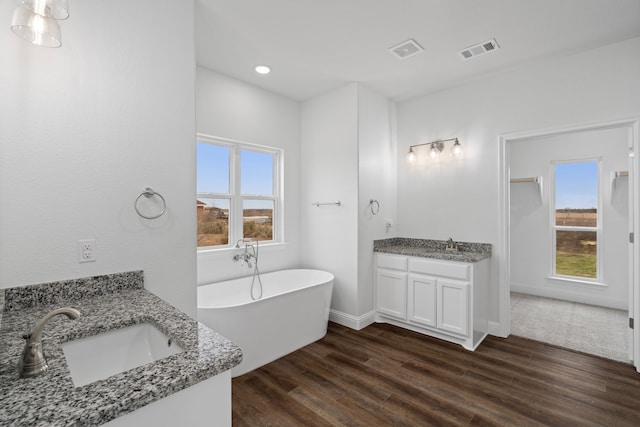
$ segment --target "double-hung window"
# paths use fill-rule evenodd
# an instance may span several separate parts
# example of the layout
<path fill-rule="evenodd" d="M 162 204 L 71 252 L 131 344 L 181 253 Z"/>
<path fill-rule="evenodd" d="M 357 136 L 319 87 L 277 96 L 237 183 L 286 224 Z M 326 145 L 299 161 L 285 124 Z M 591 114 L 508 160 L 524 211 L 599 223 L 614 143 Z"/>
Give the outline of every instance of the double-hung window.
<path fill-rule="evenodd" d="M 233 246 L 240 239 L 254 239 L 265 242 L 282 242 L 282 234 L 280 229 L 282 200 L 280 187 L 281 175 L 281 151 L 278 149 L 253 145 L 216 138 L 200 136 L 197 142 L 197 223 L 198 247 L 221 248 Z"/>
<path fill-rule="evenodd" d="M 556 162 L 552 163 L 555 198 L 552 213 L 553 270 L 554 276 L 583 280 L 596 281 L 600 279 L 601 227 L 602 223 L 599 192 L 599 178 L 600 162 L 597 158 L 593 160 L 566 162 Z"/>

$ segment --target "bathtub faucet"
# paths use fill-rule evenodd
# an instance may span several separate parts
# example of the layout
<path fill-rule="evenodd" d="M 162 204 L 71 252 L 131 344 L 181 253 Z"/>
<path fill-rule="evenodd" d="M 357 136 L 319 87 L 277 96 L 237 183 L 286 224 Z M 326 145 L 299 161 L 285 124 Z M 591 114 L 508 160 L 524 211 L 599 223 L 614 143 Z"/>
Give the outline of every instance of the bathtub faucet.
<path fill-rule="evenodd" d="M 242 265 L 243 264 L 247 264 L 248 268 L 252 268 L 252 258 L 254 258 L 254 255 L 250 253 L 246 252 L 243 253 L 234 255 L 233 260 L 236 262 L 240 261 Z"/>
<path fill-rule="evenodd" d="M 233 259 L 236 262 L 240 261 L 240 264 L 246 264 L 249 269 L 253 268 L 253 276 L 251 284 L 250 293 L 252 300 L 257 300 L 262 298 L 263 288 L 258 268 L 259 240 L 256 238 L 244 238 L 238 240 L 235 245 L 235 248 L 240 248 L 240 242 L 244 243 L 244 252 L 234 255 Z M 257 295 L 253 293 L 255 287 L 257 290 Z M 251 253 L 249 250 L 250 247 Z"/>
<path fill-rule="evenodd" d="M 234 247 L 236 248 L 240 248 L 240 242 L 244 243 L 244 252 L 234 255 L 233 259 L 235 263 L 236 262 L 240 261 L 241 265 L 246 264 L 248 268 L 252 267 L 255 262 L 257 265 L 257 253 L 255 247 L 249 243 L 253 240 L 251 239 L 239 239 L 236 243 Z M 250 253 L 249 248 L 252 248 Z M 255 240 L 257 246 L 257 240 L 252 239 Z"/>

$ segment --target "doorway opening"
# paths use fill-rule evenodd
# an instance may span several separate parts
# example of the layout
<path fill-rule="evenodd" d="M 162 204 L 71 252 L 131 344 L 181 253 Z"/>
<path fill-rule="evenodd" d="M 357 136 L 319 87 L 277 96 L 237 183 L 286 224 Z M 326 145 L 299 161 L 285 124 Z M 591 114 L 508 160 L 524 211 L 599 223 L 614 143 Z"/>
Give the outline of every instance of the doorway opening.
<path fill-rule="evenodd" d="M 511 292 L 537 298 L 547 298 L 547 304 L 560 300 L 627 311 L 627 318 L 638 318 L 638 261 L 633 256 L 638 244 L 629 242 L 629 234 L 638 222 L 638 203 L 634 183 L 637 158 L 632 157 L 638 138 L 638 119 L 619 122 L 501 136 L 501 200 L 502 260 L 500 271 L 500 330 L 502 337 L 513 333 L 511 321 Z M 638 335 L 618 320 L 618 334 L 622 334 L 630 345 L 626 353 L 638 370 Z M 568 181 L 565 172 L 572 167 L 590 169 L 590 178 L 597 174 L 597 184 L 584 189 L 587 179 Z M 562 188 L 570 184 L 575 186 L 574 190 L 588 195 L 581 202 L 577 196 L 569 202 Z M 569 327 L 562 324 L 560 315 L 552 315 L 552 332 L 559 332 Z M 599 321 L 596 314 L 592 313 L 585 316 L 594 324 Z M 564 308 L 568 317 L 573 308 Z M 534 329 L 538 326 L 534 323 L 525 326 Z M 615 324 L 607 319 L 599 322 Z M 588 327 L 580 321 L 580 328 Z M 611 338 L 604 331 L 602 337 Z"/>

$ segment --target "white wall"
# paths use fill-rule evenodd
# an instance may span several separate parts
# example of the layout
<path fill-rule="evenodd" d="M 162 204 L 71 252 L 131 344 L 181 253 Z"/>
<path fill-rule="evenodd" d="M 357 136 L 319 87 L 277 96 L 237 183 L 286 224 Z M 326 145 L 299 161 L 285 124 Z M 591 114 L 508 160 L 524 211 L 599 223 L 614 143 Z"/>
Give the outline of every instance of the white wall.
<path fill-rule="evenodd" d="M 441 239 L 452 237 L 456 240 L 493 243 L 495 254 L 492 261 L 492 280 L 490 320 L 498 321 L 498 269 L 501 253 L 499 248 L 500 178 L 499 136 L 507 133 L 621 119 L 640 115 L 640 56 L 628 53 L 640 51 L 640 37 L 568 57 L 552 59 L 472 82 L 465 85 L 403 102 L 398 105 L 398 234 L 402 236 Z M 447 137 L 458 137 L 466 150 L 464 161 L 420 169 L 407 167 L 404 156 L 410 145 Z M 474 60 L 491 61 L 491 54 Z"/>
<path fill-rule="evenodd" d="M 358 84 L 352 84 L 302 103 L 302 143 L 301 162 L 303 166 L 301 206 L 302 226 L 302 264 L 307 267 L 322 269 L 333 273 L 335 277 L 331 308 L 336 311 L 354 316 L 358 314 L 357 256 L 358 244 L 358 136 L 357 99 Z M 341 201 L 343 206 L 338 207 L 333 205 L 316 207 L 310 204 L 317 201 L 323 203 Z"/>
<path fill-rule="evenodd" d="M 359 200 L 358 219 L 358 304 L 357 316 L 361 316 L 374 310 L 373 240 L 394 236 L 395 227 L 387 229 L 386 224 L 387 220 L 396 221 L 396 164 L 393 159 L 397 156 L 395 132 L 395 103 L 369 89 L 363 85 L 358 85 L 358 166 L 359 170 L 358 183 Z M 371 198 L 377 200 L 379 205 L 373 205 L 374 216 L 370 202 Z"/>
<path fill-rule="evenodd" d="M 396 173 L 394 160 L 396 155 L 395 122 L 395 104 L 361 84 L 354 83 L 302 103 L 302 159 L 303 169 L 302 226 L 303 262 L 306 266 L 327 270 L 335 275 L 331 320 L 358 329 L 373 321 L 373 240 L 392 236 L 395 229 L 387 230 L 385 224 L 387 219 L 396 220 Z M 378 215 L 371 214 L 370 199 L 376 199 L 380 205 Z M 333 205 L 316 207 L 310 204 L 317 201 L 324 203 L 339 201 L 343 204 L 339 207 Z"/>
<path fill-rule="evenodd" d="M 196 312 L 195 267 L 196 215 L 193 202 L 195 185 L 194 108 L 195 59 L 193 37 L 193 3 L 176 0 L 140 0 L 133 2 L 118 0 L 108 2 L 80 1 L 73 3 L 70 18 L 62 22 L 63 46 L 59 49 L 36 47 L 14 36 L 8 28 L 16 3 L 7 1 L 0 5 L 2 67 L 0 71 L 0 287 L 8 287 L 140 269 L 145 271 L 145 287 L 190 315 Z M 142 220 L 133 209 L 133 202 L 146 185 L 161 193 L 167 201 L 167 213 L 157 221 Z M 96 262 L 78 264 L 77 240 L 96 238 Z M 153 10 L 153 20 L 149 20 L 149 10 Z"/>
<path fill-rule="evenodd" d="M 511 184 L 510 254 L 511 290 L 531 294 L 623 309 L 628 308 L 628 186 L 628 178 L 619 178 L 613 191 L 611 174 L 616 171 L 628 171 L 628 128 L 615 128 L 573 132 L 520 140 L 509 143 L 509 161 L 511 178 L 542 176 L 542 198 L 536 184 Z M 550 205 L 553 201 L 552 161 L 570 161 L 601 158 L 599 187 L 601 207 L 602 233 L 598 242 L 602 259 L 601 284 L 597 285 L 556 280 L 549 277 L 552 270 L 552 241 Z"/>
<path fill-rule="evenodd" d="M 284 179 L 284 227 L 285 245 L 267 246 L 260 246 L 259 258 L 260 272 L 299 267 L 300 259 L 300 103 L 266 91 L 201 67 L 197 67 L 197 90 L 196 94 L 197 128 L 199 133 L 249 143 L 279 148 L 283 149 Z M 197 265 L 197 284 L 204 284 L 251 274 L 250 270 L 231 260 L 236 249 L 199 251 Z"/>

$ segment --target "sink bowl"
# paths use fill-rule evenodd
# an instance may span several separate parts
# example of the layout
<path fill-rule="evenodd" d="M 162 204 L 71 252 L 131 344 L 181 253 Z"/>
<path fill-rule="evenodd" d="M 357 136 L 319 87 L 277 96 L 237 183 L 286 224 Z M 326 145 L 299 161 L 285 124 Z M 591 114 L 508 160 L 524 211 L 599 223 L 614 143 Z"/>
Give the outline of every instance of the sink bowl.
<path fill-rule="evenodd" d="M 67 361 L 73 382 L 76 388 L 111 376 L 167 357 L 183 351 L 181 347 L 150 323 L 139 324 L 63 343 L 62 348 Z"/>

